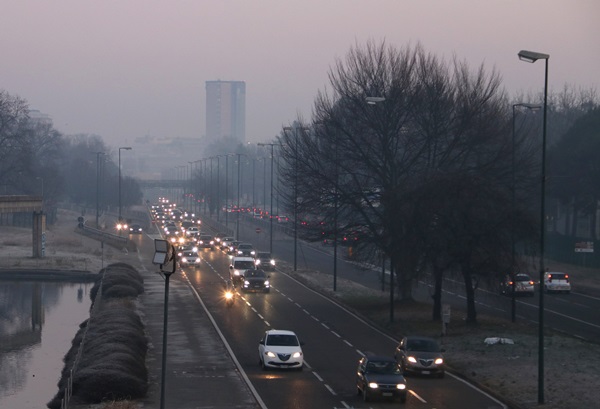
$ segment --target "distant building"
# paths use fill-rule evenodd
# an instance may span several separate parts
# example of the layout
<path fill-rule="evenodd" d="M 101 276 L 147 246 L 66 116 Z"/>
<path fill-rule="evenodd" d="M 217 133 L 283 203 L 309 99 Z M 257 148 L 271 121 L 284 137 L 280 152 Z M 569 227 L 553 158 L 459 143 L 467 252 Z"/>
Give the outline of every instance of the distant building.
<path fill-rule="evenodd" d="M 246 85 L 244 81 L 206 81 L 206 137 L 209 142 L 221 140 L 232 140 L 245 143 L 245 103 Z"/>
<path fill-rule="evenodd" d="M 30 109 L 28 115 L 29 113 L 29 120 L 31 124 L 36 125 L 47 125 L 52 126 L 53 122 L 52 118 L 48 115 L 43 113 L 38 110 L 32 109 Z"/>

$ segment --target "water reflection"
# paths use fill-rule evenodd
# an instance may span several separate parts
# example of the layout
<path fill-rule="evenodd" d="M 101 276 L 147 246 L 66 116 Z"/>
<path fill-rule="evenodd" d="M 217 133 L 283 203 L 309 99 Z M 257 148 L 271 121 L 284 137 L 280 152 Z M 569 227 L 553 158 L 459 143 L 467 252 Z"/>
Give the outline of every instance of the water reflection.
<path fill-rule="evenodd" d="M 46 403 L 50 401 L 57 391 L 57 385 L 63 365 L 62 359 L 69 349 L 80 324 L 88 318 L 90 302 L 88 293 L 93 284 L 89 283 L 78 284 L 59 282 L 16 282 L 0 281 L 0 408 L 38 409 L 46 407 Z"/>

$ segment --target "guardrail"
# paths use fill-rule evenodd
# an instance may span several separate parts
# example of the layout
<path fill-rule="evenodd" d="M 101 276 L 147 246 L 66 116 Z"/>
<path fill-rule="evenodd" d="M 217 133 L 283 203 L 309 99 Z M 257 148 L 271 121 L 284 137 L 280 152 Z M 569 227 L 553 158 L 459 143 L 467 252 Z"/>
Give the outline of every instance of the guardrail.
<path fill-rule="evenodd" d="M 129 251 L 136 249 L 136 245 L 127 237 L 120 236 L 90 227 L 86 225 L 85 221 L 79 223 L 78 232 L 96 240 L 104 242 L 112 246 L 120 249 L 125 248 Z"/>

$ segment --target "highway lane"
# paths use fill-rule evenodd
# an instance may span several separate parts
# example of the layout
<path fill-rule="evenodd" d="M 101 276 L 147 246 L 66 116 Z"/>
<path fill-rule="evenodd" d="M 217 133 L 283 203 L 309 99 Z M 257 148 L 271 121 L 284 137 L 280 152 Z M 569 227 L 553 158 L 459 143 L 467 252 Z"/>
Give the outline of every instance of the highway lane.
<path fill-rule="evenodd" d="M 285 274 L 278 272 L 271 272 L 273 288 L 270 294 L 240 294 L 233 308 L 226 308 L 222 298 L 222 286 L 228 275 L 229 258 L 220 252 L 203 252 L 204 261 L 200 268 L 187 270 L 186 275 L 210 311 L 251 381 L 268 407 L 312 408 L 357 407 L 367 407 L 356 394 L 354 379 L 357 362 L 361 355 L 367 351 L 389 355 L 393 353 L 397 341 L 380 332 L 331 301 L 309 289 Z M 466 400 L 470 407 L 501 408 L 501 405 L 451 375 L 443 379 L 409 378 L 410 395 L 406 407 L 433 408 L 464 408 Z M 307 364 L 303 372 L 270 370 L 262 371 L 258 365 L 258 341 L 265 330 L 271 328 L 290 329 L 295 331 L 305 343 L 303 347 Z M 389 407 L 399 403 L 383 402 L 370 402 L 368 407 Z"/>
<path fill-rule="evenodd" d="M 572 276 L 574 290 L 569 294 L 544 294 L 545 327 L 567 333 L 600 344 L 600 322 L 597 318 L 596 311 L 600 310 L 600 297 L 577 293 L 576 276 Z M 299 240 L 297 255 L 298 268 L 314 269 L 327 274 L 333 274 L 332 248 L 316 244 L 308 244 Z M 339 246 L 337 277 L 354 281 L 373 289 L 381 289 L 381 269 L 368 270 L 343 258 L 341 254 L 348 249 Z M 478 311 L 511 319 L 511 301 L 510 297 L 482 288 L 477 288 L 475 296 Z M 464 285 L 460 278 L 446 278 L 444 281 L 442 302 L 456 307 L 465 308 L 465 300 Z M 289 263 L 293 262 L 293 238 L 286 234 L 281 226 L 277 225 L 274 231 L 274 253 Z M 526 320 L 538 324 L 539 299 L 537 293 L 534 298 L 518 297 L 516 310 L 518 320 Z M 418 301 L 431 302 L 432 282 L 425 280 L 415 283 L 413 295 Z M 257 236 L 255 232 L 256 225 L 251 218 L 245 218 L 240 225 L 240 236 L 250 241 Z M 268 223 L 259 221 L 263 234 Z M 265 234 L 260 245 L 264 247 L 267 235 Z M 389 282 L 389 273 L 386 278 Z"/>

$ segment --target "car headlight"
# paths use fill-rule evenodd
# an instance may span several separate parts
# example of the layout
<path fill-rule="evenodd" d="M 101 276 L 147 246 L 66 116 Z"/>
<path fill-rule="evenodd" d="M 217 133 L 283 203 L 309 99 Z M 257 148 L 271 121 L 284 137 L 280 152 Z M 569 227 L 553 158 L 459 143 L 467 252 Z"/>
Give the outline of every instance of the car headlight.
<path fill-rule="evenodd" d="M 239 250 L 237 252 L 238 255 L 242 255 L 243 253 L 243 251 Z"/>
<path fill-rule="evenodd" d="M 378 384 L 375 382 L 371 382 L 368 384 L 369 388 L 375 389 L 378 388 Z"/>
<path fill-rule="evenodd" d="M 182 260 L 183 263 L 186 263 L 187 262 L 187 258 L 185 257 L 183 257 Z"/>
<path fill-rule="evenodd" d="M 300 352 L 296 352 L 291 356 L 294 358 L 298 358 L 302 356 L 302 353 Z"/>
<path fill-rule="evenodd" d="M 255 255 L 255 251 L 251 251 L 250 253 L 251 255 Z"/>
<path fill-rule="evenodd" d="M 275 266 L 275 260 L 272 259 L 270 262 L 271 265 L 274 266 Z"/>
<path fill-rule="evenodd" d="M 240 274 L 240 272 L 238 270 L 234 270 L 234 274 L 235 276 L 239 276 Z"/>
<path fill-rule="evenodd" d="M 396 388 L 400 390 L 402 390 L 406 389 L 406 384 L 397 384 Z"/>
<path fill-rule="evenodd" d="M 266 354 L 267 356 L 272 358 L 276 357 L 276 354 L 270 351 L 267 351 Z"/>
<path fill-rule="evenodd" d="M 413 363 L 417 363 L 417 361 L 415 357 L 411 356 L 409 356 L 408 359 L 409 362 Z"/>
<path fill-rule="evenodd" d="M 256 265 L 260 265 L 261 264 L 261 260 L 259 259 L 258 258 L 255 262 Z"/>
<path fill-rule="evenodd" d="M 196 263 L 200 263 L 201 259 L 200 258 L 196 258 Z"/>
<path fill-rule="evenodd" d="M 265 287 L 269 287 L 270 285 L 269 281 L 267 279 L 266 281 L 265 279 L 264 284 Z"/>
<path fill-rule="evenodd" d="M 244 286 L 249 286 L 250 282 L 249 284 L 249 281 L 245 280 L 244 282 Z"/>
<path fill-rule="evenodd" d="M 439 358 L 435 359 L 434 363 L 437 365 L 439 365 L 443 364 L 443 360 L 442 358 Z"/>

